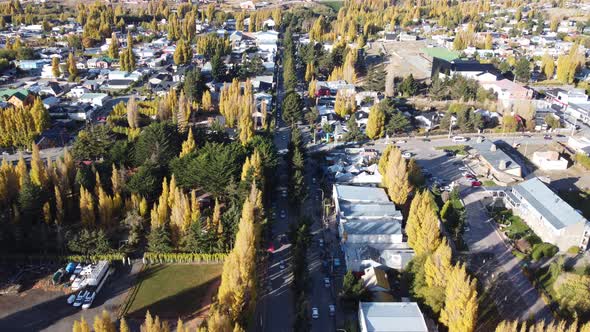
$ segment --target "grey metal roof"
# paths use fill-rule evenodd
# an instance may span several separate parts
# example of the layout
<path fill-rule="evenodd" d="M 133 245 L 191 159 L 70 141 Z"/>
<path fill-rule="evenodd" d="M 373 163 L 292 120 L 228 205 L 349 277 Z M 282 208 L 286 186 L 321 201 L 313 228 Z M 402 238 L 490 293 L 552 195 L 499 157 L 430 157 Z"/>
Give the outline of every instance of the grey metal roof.
<path fill-rule="evenodd" d="M 515 161 L 505 152 L 500 148 L 501 145 L 508 144 L 500 140 L 493 142 L 486 140 L 480 143 L 473 144 L 473 148 L 475 148 L 482 157 L 495 168 L 499 170 L 500 168 L 500 163 L 502 160 L 506 161 L 506 170 L 515 169 L 522 167 Z M 496 144 L 496 150 L 494 151 L 491 150 L 492 144 Z"/>
<path fill-rule="evenodd" d="M 396 209 L 395 205 L 390 202 L 384 204 L 372 203 L 362 204 L 352 203 L 345 201 L 339 201 L 340 210 L 343 217 L 347 219 L 354 218 L 366 218 L 385 217 L 389 217 L 397 219 L 401 219 L 402 215 L 400 211 Z"/>
<path fill-rule="evenodd" d="M 360 323 L 366 326 L 366 331 L 375 332 L 427 332 L 428 330 L 423 316 L 417 304 L 413 302 L 359 302 L 360 309 L 363 313 L 364 321 Z"/>
<path fill-rule="evenodd" d="M 364 202 L 368 203 L 375 202 L 390 202 L 388 197 L 384 189 L 380 188 L 370 187 L 366 187 L 343 185 L 339 185 L 335 184 L 334 189 L 339 199 L 354 202 Z"/>
<path fill-rule="evenodd" d="M 402 227 L 401 222 L 397 221 L 384 222 L 382 221 L 361 221 L 357 222 L 346 222 L 342 224 L 345 232 L 350 235 L 393 235 L 402 234 Z"/>
<path fill-rule="evenodd" d="M 536 210 L 557 230 L 586 221 L 584 217 L 551 190 L 541 181 L 536 177 L 519 184 L 513 187 L 513 190 L 520 195 Z"/>

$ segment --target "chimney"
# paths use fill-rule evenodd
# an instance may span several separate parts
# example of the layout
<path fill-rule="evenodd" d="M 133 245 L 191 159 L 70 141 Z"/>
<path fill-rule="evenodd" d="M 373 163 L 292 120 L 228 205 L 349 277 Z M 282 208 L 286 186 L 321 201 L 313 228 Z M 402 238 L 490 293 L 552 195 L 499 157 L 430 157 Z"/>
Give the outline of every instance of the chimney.
<path fill-rule="evenodd" d="M 490 147 L 490 151 L 494 152 L 498 150 L 497 149 L 496 145 L 492 143 Z"/>

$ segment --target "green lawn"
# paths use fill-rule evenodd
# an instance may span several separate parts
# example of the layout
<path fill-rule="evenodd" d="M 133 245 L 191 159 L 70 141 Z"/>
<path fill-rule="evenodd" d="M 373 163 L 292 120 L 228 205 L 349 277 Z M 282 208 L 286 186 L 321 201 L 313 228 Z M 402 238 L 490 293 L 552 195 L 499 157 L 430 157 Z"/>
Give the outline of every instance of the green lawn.
<path fill-rule="evenodd" d="M 212 290 L 218 286 L 223 265 L 219 264 L 190 265 L 155 265 L 142 272 L 138 279 L 138 285 L 131 295 L 129 300 L 127 314 L 133 317 L 144 317 L 147 309 L 153 315 L 157 315 L 163 318 L 175 318 L 199 311 L 203 305 L 209 303 L 211 295 L 216 294 Z"/>
<path fill-rule="evenodd" d="M 489 187 L 493 187 L 498 186 L 494 181 L 490 180 L 485 180 L 484 182 L 483 180 L 483 185 Z"/>
<path fill-rule="evenodd" d="M 343 7 L 344 3 L 344 1 L 340 1 L 337 0 L 333 1 L 320 1 L 320 3 L 327 6 L 331 8 L 336 12 L 338 12 L 341 7 Z"/>
<path fill-rule="evenodd" d="M 445 146 L 437 147 L 434 149 L 439 150 L 443 150 L 449 152 L 453 152 L 458 155 L 466 155 L 469 148 L 469 146 L 465 145 L 451 145 L 449 146 Z"/>
<path fill-rule="evenodd" d="M 530 228 L 524 223 L 520 217 L 516 216 L 513 216 L 509 218 L 511 223 L 506 229 L 507 236 L 512 239 L 517 238 L 522 238 L 528 235 L 532 232 Z"/>

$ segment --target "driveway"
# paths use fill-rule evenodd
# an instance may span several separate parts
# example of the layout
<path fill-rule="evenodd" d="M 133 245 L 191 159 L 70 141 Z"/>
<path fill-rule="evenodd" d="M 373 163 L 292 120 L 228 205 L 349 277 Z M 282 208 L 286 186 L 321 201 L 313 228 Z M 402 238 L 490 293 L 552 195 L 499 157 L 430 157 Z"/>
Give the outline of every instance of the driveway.
<path fill-rule="evenodd" d="M 537 321 L 551 321 L 553 317 L 548 307 L 520 268 L 518 259 L 512 255 L 511 250 L 493 224 L 482 202 L 486 195 L 484 189 L 476 189 L 468 188 L 460 192 L 466 208 L 468 229 L 463 237 L 469 249 L 468 257 L 469 265 L 492 296 L 503 320 L 526 320 L 533 317 Z"/>

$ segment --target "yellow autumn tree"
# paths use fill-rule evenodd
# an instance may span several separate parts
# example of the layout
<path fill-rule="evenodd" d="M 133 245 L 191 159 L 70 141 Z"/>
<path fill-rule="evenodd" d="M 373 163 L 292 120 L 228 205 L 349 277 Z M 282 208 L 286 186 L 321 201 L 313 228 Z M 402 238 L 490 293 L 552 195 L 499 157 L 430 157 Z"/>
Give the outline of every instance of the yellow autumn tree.
<path fill-rule="evenodd" d="M 81 186 L 80 189 L 80 193 L 79 204 L 81 221 L 83 225 L 88 226 L 94 226 L 95 222 L 95 218 L 94 199 L 91 192 L 87 190 Z"/>
<path fill-rule="evenodd" d="M 444 288 L 447 282 L 447 278 L 452 268 L 452 264 L 451 260 L 452 256 L 452 252 L 445 237 L 436 250 L 432 254 L 427 257 L 424 265 L 426 282 L 429 287 L 439 287 Z"/>
<path fill-rule="evenodd" d="M 384 133 L 385 125 L 385 119 L 386 119 L 384 111 L 378 106 L 373 106 L 369 114 L 366 130 L 366 133 L 369 139 L 377 139 L 382 137 Z"/>
<path fill-rule="evenodd" d="M 401 155 L 401 151 L 395 146 L 390 152 L 384 176 L 388 194 L 391 200 L 396 204 L 400 206 L 405 204 L 412 189 L 409 180 L 407 167 L 405 159 Z"/>
<path fill-rule="evenodd" d="M 542 63 L 541 67 L 545 75 L 547 80 L 551 80 L 553 77 L 555 70 L 555 63 L 553 57 L 551 56 L 547 53 L 545 53 L 542 58 Z"/>
<path fill-rule="evenodd" d="M 30 178 L 32 183 L 38 186 L 45 188 L 48 183 L 48 175 L 46 170 L 45 165 L 41 159 L 40 154 L 39 147 L 35 144 L 33 144 L 32 147 L 31 163 Z"/>
<path fill-rule="evenodd" d="M 408 243 L 418 256 L 425 254 L 430 254 L 438 248 L 441 242 L 440 233 L 440 225 L 435 206 L 435 203 L 430 192 L 427 191 L 417 192 L 413 199 L 410 208 L 406 227 L 406 231 L 408 238 Z"/>
<path fill-rule="evenodd" d="M 193 135 L 192 128 L 189 128 L 189 132 L 186 140 L 182 143 L 182 147 L 180 155 L 180 157 L 182 157 L 192 152 L 196 149 L 196 146 L 195 141 Z"/>
<path fill-rule="evenodd" d="M 445 293 L 445 304 L 441 312 L 440 319 L 441 323 L 448 327 L 449 332 L 471 332 L 475 330 L 477 319 L 478 307 L 478 303 L 476 285 L 476 279 L 469 276 L 465 268 L 465 264 L 456 264 L 449 274 L 447 279 L 447 283 Z"/>
<path fill-rule="evenodd" d="M 212 107 L 212 97 L 210 92 L 208 91 L 210 90 L 206 90 L 202 95 L 201 104 L 203 110 L 209 112 L 207 111 L 211 111 Z"/>

